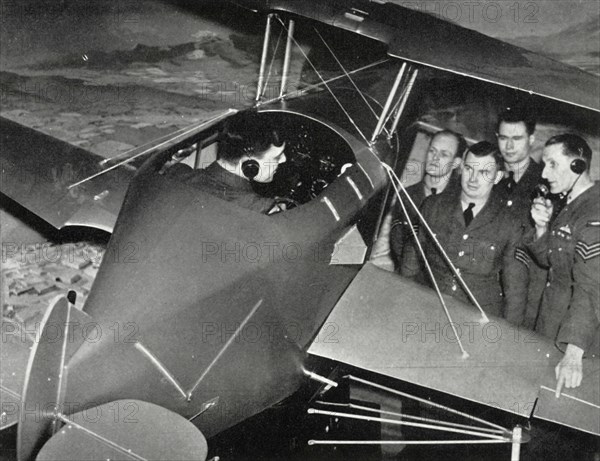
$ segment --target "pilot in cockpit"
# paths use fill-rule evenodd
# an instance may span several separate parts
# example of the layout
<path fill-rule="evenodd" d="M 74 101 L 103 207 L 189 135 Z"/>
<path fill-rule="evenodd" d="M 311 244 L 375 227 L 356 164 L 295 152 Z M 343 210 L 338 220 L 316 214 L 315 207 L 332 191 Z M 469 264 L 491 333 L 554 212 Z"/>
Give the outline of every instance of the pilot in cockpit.
<path fill-rule="evenodd" d="M 279 133 L 273 126 L 268 118 L 256 112 L 240 112 L 229 118 L 226 123 L 217 149 L 217 160 L 204 169 L 193 169 L 182 163 L 175 164 L 167 170 L 166 175 L 191 185 L 227 201 L 235 202 L 239 206 L 259 212 L 269 214 L 275 211 L 281 211 L 272 199 L 260 195 L 252 188 L 252 182 L 263 183 L 271 183 L 280 164 L 286 162 L 285 143 L 281 139 Z"/>

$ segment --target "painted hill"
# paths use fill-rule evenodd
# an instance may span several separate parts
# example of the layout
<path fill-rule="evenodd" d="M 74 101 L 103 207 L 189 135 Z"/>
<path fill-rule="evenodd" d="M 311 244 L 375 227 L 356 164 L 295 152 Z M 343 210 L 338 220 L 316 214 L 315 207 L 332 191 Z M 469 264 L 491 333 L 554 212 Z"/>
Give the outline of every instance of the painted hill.
<path fill-rule="evenodd" d="M 521 47 L 540 53 L 595 74 L 600 75 L 600 14 L 583 22 L 572 25 L 556 33 L 545 36 L 523 36 L 505 40 Z"/>

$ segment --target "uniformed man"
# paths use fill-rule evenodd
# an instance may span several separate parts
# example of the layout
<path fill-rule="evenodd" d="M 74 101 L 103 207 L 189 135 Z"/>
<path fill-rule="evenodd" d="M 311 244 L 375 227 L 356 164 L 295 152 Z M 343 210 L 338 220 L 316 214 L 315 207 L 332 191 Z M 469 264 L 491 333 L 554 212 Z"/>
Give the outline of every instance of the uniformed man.
<path fill-rule="evenodd" d="M 509 108 L 499 115 L 496 132 L 499 149 L 505 161 L 506 169 L 504 177 L 497 186 L 497 190 L 507 209 L 520 224 L 525 231 L 533 228 L 533 223 L 530 211 L 536 188 L 542 181 L 542 171 L 543 167 L 531 158 L 530 154 L 535 138 L 536 121 L 527 110 L 520 108 Z M 524 248 L 518 248 L 517 255 L 529 269 L 529 285 L 527 299 L 527 306 L 523 326 L 533 329 L 538 313 L 542 294 L 547 278 L 547 270 L 543 269 L 536 263 L 532 262 Z"/>
<path fill-rule="evenodd" d="M 520 324 L 524 315 L 527 287 L 527 268 L 514 254 L 522 236 L 521 229 L 517 222 L 507 213 L 498 195 L 492 192 L 493 188 L 503 177 L 504 161 L 497 147 L 483 140 L 468 149 L 461 168 L 461 187 L 455 191 L 427 198 L 422 205 L 422 214 L 451 260 L 485 312 L 496 316 L 503 317 L 516 324 Z M 419 238 L 440 290 L 469 302 L 468 296 L 454 276 L 430 235 L 426 235 L 425 228 L 420 227 Z M 417 276 L 421 268 L 417 255 L 416 245 L 412 244 L 407 247 L 402 263 L 402 274 L 410 277 Z"/>
<path fill-rule="evenodd" d="M 535 199 L 531 211 L 536 228 L 526 236 L 527 245 L 539 262 L 549 267 L 549 277 L 543 295 L 539 318 L 536 330 L 556 341 L 565 354 L 555 369 L 557 381 L 556 396 L 560 395 L 563 385 L 569 388 L 579 386 L 582 380 L 582 358 L 585 353 L 597 355 L 600 351 L 600 286 L 598 278 L 600 273 L 600 185 L 592 180 L 589 174 L 592 153 L 590 147 L 581 137 L 571 134 L 563 134 L 550 138 L 546 143 L 542 157 L 545 164 L 542 176 L 548 180 L 551 193 L 564 195 L 567 205 L 552 219 L 553 203 L 542 197 Z"/>
<path fill-rule="evenodd" d="M 424 176 L 421 181 L 407 188 L 407 193 L 418 208 L 424 199 L 431 195 L 439 194 L 454 187 L 458 189 L 459 181 L 454 173 L 460 165 L 466 146 L 466 142 L 463 136 L 450 130 L 442 130 L 433 135 L 430 141 L 426 155 Z M 399 270 L 403 251 L 407 241 L 411 240 L 413 235 L 409 225 L 409 220 L 404 213 L 400 203 L 396 203 L 392 211 L 392 224 L 390 232 L 390 243 L 392 255 Z M 408 201 L 404 200 L 405 206 L 413 226 L 418 229 L 419 220 L 413 207 Z"/>
<path fill-rule="evenodd" d="M 262 213 L 268 213 L 274 210 L 274 200 L 258 195 L 252 187 L 252 182 L 263 183 L 271 182 L 279 165 L 286 162 L 285 143 L 281 141 L 279 134 L 270 124 L 267 118 L 253 112 L 241 112 L 234 115 L 226 122 L 222 139 L 218 144 L 217 160 L 204 169 L 193 169 L 182 163 L 175 164 L 168 169 L 166 174 L 225 200 L 234 202 L 240 206 Z"/>

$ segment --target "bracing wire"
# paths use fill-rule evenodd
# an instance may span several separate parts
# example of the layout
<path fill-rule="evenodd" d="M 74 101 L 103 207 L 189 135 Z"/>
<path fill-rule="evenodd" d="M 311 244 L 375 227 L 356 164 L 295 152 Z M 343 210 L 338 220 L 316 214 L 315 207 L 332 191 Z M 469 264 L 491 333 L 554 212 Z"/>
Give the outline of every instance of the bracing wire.
<path fill-rule="evenodd" d="M 238 111 L 234 109 L 229 109 L 229 110 L 212 118 L 186 128 L 177 131 L 174 137 L 171 133 L 166 140 L 158 144 L 154 144 L 135 155 L 131 156 L 120 162 L 112 166 L 68 186 L 67 189 L 73 188 L 84 183 L 102 175 L 119 167 L 129 163 L 136 159 L 149 153 L 153 152 L 157 149 L 175 141 L 176 139 L 184 137 L 199 130 L 204 126 L 217 121 Z"/>
<path fill-rule="evenodd" d="M 340 407 L 358 410 L 371 413 L 375 413 L 383 415 L 395 416 L 404 420 L 410 420 L 419 422 L 436 424 L 441 426 L 445 426 L 465 429 L 470 430 L 475 430 L 483 433 L 504 434 L 508 431 L 504 429 L 488 428 L 463 424 L 449 422 L 435 419 L 416 416 L 405 413 L 383 410 L 379 408 L 375 408 L 351 403 L 343 403 L 323 401 L 318 400 L 314 402 L 316 404 L 333 407 Z"/>
<path fill-rule="evenodd" d="M 315 27 L 314 30 L 337 63 L 353 86 L 370 110 L 373 115 L 374 115 L 376 119 L 379 117 L 360 89 L 358 87 L 355 82 L 349 74 L 334 52 L 319 32 Z"/>
<path fill-rule="evenodd" d="M 482 433 L 478 431 L 470 430 L 459 428 L 455 428 L 447 426 L 441 426 L 437 424 L 429 424 L 413 422 L 402 420 L 361 415 L 350 413 L 338 412 L 308 408 L 308 414 L 317 414 L 343 418 L 353 419 L 367 421 L 372 421 L 394 425 L 413 427 L 417 428 L 434 430 L 465 435 L 470 435 L 490 440 L 498 440 L 508 443 L 512 441 L 505 435 L 499 435 L 488 433 Z"/>
<path fill-rule="evenodd" d="M 433 283 L 436 293 L 457 340 L 457 342 L 461 350 L 463 358 L 468 358 L 469 356 L 465 349 L 459 336 L 444 299 L 442 295 L 429 263 L 425 255 L 425 253 L 417 234 L 414 228 L 399 190 L 398 184 L 403 191 L 408 196 L 404 187 L 399 180 L 392 168 L 382 162 L 382 164 L 387 171 L 399 202 L 406 217 L 415 242 L 422 257 L 429 275 Z"/>
<path fill-rule="evenodd" d="M 303 95 L 314 89 L 318 88 L 326 84 L 331 83 L 345 77 L 345 75 L 339 75 L 328 79 L 321 83 L 312 84 L 305 87 L 298 91 L 297 96 Z M 353 70 L 348 72 L 351 75 L 375 67 L 390 61 L 389 57 L 378 61 L 374 62 Z M 260 103 L 261 104 L 269 104 L 282 98 L 278 96 Z M 288 97 L 290 93 L 286 93 L 283 97 Z"/>
<path fill-rule="evenodd" d="M 367 144 L 369 144 L 369 142 L 358 126 L 336 96 L 329 86 L 325 81 L 320 73 L 316 68 L 308 56 L 293 36 L 291 38 L 294 43 L 298 48 L 308 63 L 312 68 L 326 88 L 330 93 L 350 122 Z M 278 19 L 284 29 L 289 33 L 289 32 L 284 22 L 278 16 Z"/>
<path fill-rule="evenodd" d="M 439 404 L 427 399 L 415 396 L 405 392 L 378 384 L 353 375 L 346 375 L 344 377 L 350 380 L 355 381 L 374 388 L 419 402 L 433 408 L 436 408 L 465 418 L 471 421 L 475 421 L 485 425 L 505 432 L 507 431 L 504 427 L 486 420 L 452 408 L 445 405 Z"/>
<path fill-rule="evenodd" d="M 420 221 L 424 226 L 444 258 L 454 275 L 459 281 L 461 285 L 465 290 L 469 298 L 479 310 L 482 316 L 483 322 L 488 322 L 489 320 L 486 314 L 477 300 L 444 249 L 435 236 L 434 233 L 420 212 L 418 208 L 401 183 L 401 182 L 393 170 L 389 166 L 382 162 L 381 163 L 388 173 L 392 181 L 392 185 L 395 182 L 400 185 L 402 191 L 419 218 Z M 397 190 L 397 197 L 404 208 L 403 202 Z M 397 185 L 393 187 L 397 189 Z M 423 258 L 426 262 L 427 258 Z M 454 327 L 452 323 L 453 329 L 454 331 Z"/>

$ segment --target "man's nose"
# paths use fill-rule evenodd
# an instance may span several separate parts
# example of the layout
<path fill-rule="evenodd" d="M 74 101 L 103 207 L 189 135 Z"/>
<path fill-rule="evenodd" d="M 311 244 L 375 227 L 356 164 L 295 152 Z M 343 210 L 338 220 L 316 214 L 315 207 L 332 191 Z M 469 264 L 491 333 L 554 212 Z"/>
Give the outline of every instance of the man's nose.
<path fill-rule="evenodd" d="M 508 149 L 512 149 L 514 146 L 514 141 L 512 139 L 508 139 L 507 142 L 507 147 Z"/>
<path fill-rule="evenodd" d="M 279 163 L 282 164 L 280 163 L 285 163 L 287 160 L 287 158 L 285 154 L 282 154 L 280 158 L 280 159 Z"/>

